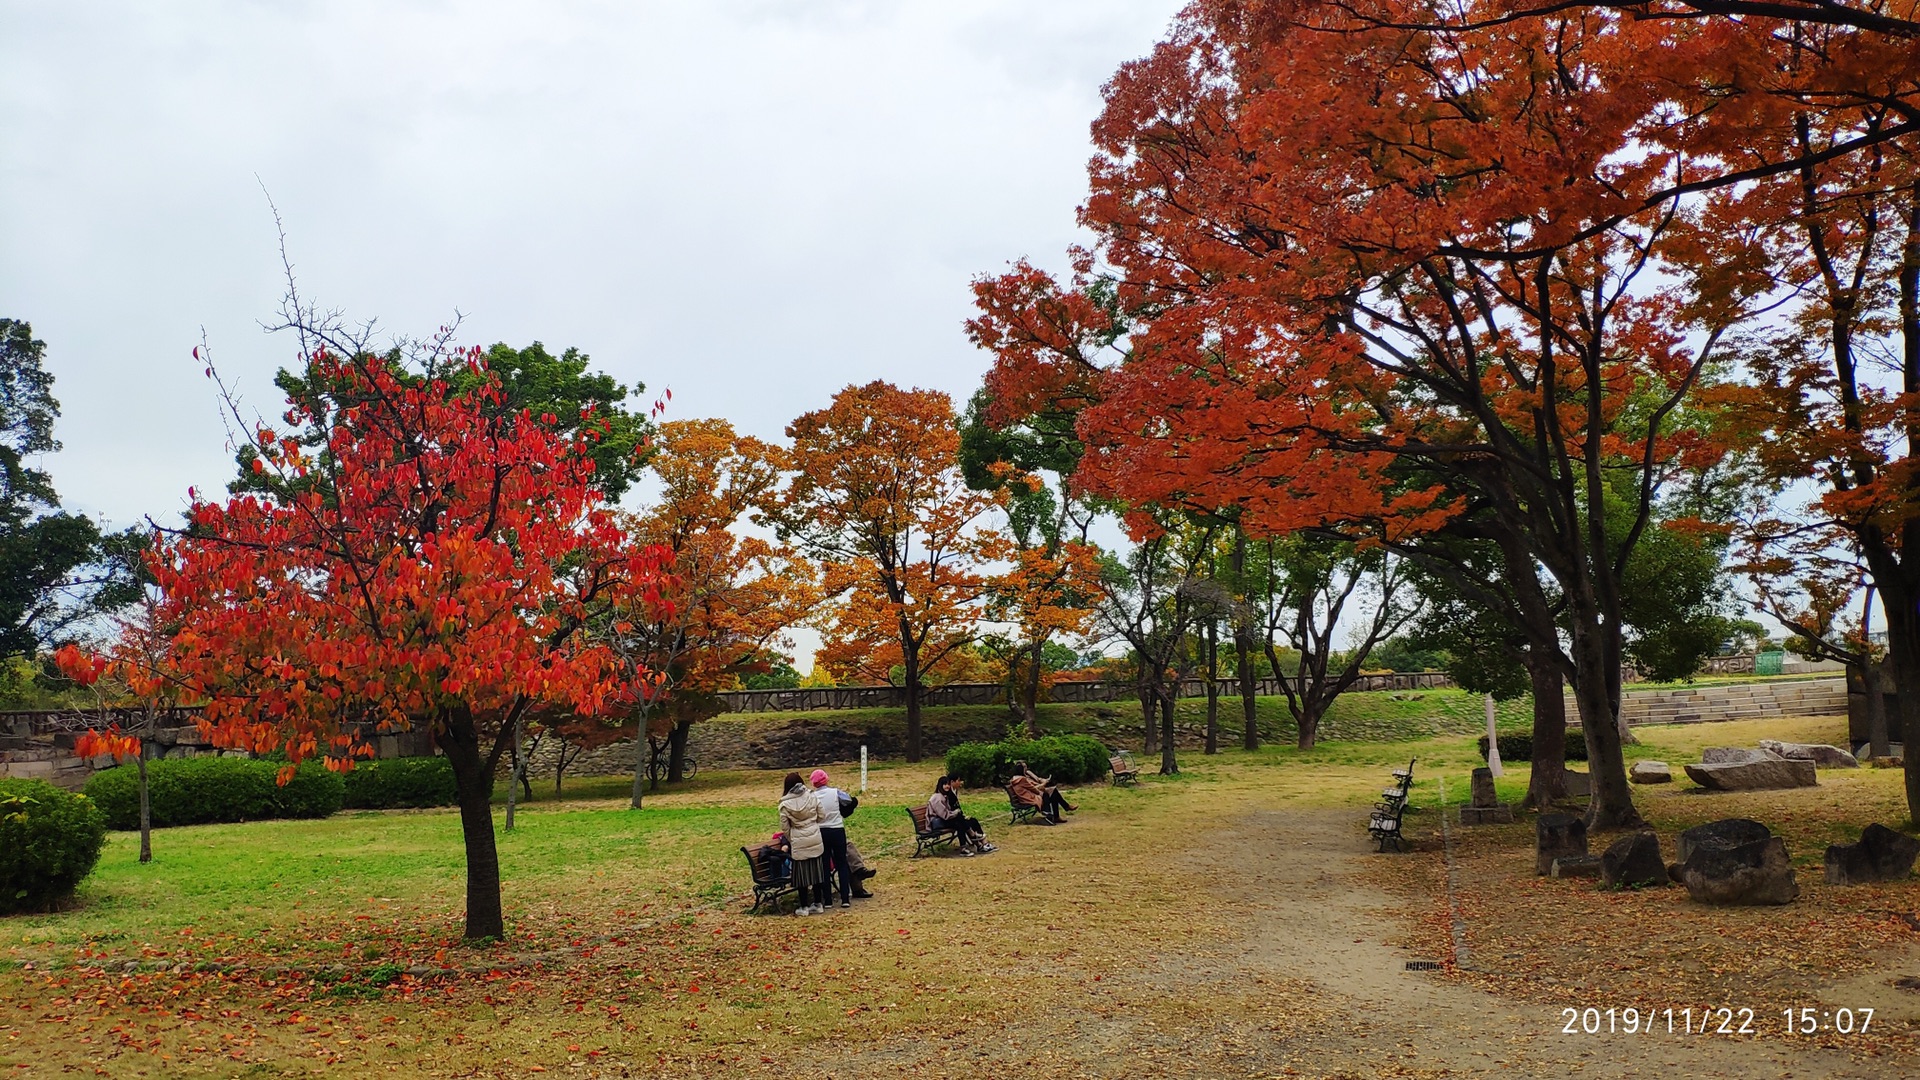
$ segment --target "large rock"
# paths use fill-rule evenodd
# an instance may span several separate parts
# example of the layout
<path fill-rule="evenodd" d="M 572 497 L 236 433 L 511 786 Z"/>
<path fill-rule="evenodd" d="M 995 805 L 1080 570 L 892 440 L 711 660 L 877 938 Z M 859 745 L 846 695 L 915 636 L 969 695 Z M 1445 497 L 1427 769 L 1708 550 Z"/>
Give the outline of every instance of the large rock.
<path fill-rule="evenodd" d="M 1776 754 L 1784 758 L 1796 760 L 1812 760 L 1819 768 L 1858 768 L 1858 762 L 1853 754 L 1836 746 L 1825 744 L 1786 743 L 1773 740 L 1761 740 L 1760 745 L 1762 750 Z"/>
<path fill-rule="evenodd" d="M 1565 775 L 1566 792 L 1570 798 L 1586 798 L 1591 796 L 1590 773 L 1568 770 Z"/>
<path fill-rule="evenodd" d="M 1816 768 L 1811 760 L 1764 759 L 1735 763 L 1707 763 L 1685 765 L 1685 771 L 1694 782 L 1704 788 L 1721 791 L 1761 790 L 1817 786 Z"/>
<path fill-rule="evenodd" d="M 1736 818 L 1721 820 L 1690 828 L 1679 833 L 1676 861 L 1684 864 L 1695 849 L 1704 846 L 1731 847 L 1767 839 L 1773 835 L 1767 826 L 1751 819 Z"/>
<path fill-rule="evenodd" d="M 1782 839 L 1776 836 L 1733 846 L 1702 845 L 1694 848 L 1682 868 L 1682 878 L 1690 898 L 1697 902 L 1716 905 L 1780 905 L 1792 902 L 1798 895 L 1798 886 Z"/>
<path fill-rule="evenodd" d="M 1636 784 L 1672 783 L 1673 778 L 1670 768 L 1665 762 L 1643 760 L 1634 763 L 1629 772 L 1629 779 Z"/>
<path fill-rule="evenodd" d="M 1651 832 L 1638 832 L 1615 841 L 1600 857 L 1602 886 L 1611 889 L 1665 885 L 1670 878 L 1663 860 L 1657 835 Z"/>
<path fill-rule="evenodd" d="M 1471 805 L 1476 808 L 1491 808 L 1499 805 L 1493 775 L 1490 767 L 1478 767 L 1471 772 Z"/>
<path fill-rule="evenodd" d="M 1828 884 L 1842 885 L 1905 880 L 1911 873 L 1916 857 L 1920 857 L 1920 841 L 1874 822 L 1865 828 L 1858 843 L 1847 845 L 1830 845 L 1825 852 L 1825 878 Z"/>
<path fill-rule="evenodd" d="M 1711 747 L 1702 751 L 1702 764 L 1729 764 L 1776 760 L 1782 760 L 1782 755 L 1761 749 L 1755 749 L 1731 747 Z"/>
<path fill-rule="evenodd" d="M 1542 876 L 1549 875 L 1555 859 L 1588 855 L 1587 830 L 1584 820 L 1569 815 L 1552 813 L 1540 815 L 1536 820 L 1536 873 Z"/>

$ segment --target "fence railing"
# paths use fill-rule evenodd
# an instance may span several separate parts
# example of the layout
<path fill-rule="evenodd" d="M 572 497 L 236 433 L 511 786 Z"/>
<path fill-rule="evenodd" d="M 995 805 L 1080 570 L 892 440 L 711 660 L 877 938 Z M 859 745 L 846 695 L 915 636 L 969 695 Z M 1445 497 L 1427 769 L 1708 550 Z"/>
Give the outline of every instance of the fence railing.
<path fill-rule="evenodd" d="M 864 708 L 904 708 L 907 700 L 904 688 L 895 686 L 864 686 L 731 691 L 720 695 L 729 712 L 807 711 Z M 1043 700 L 1066 703 L 1104 703 L 1138 701 L 1138 687 L 1129 680 L 1057 682 L 1045 692 Z M 997 683 L 957 683 L 926 689 L 921 702 L 928 706 L 987 705 L 1007 703 L 1007 686 Z M 1452 681 L 1442 672 L 1362 675 L 1351 688 L 1355 691 L 1402 691 L 1450 687 Z M 1191 679 L 1178 684 L 1175 696 L 1185 698 L 1205 696 L 1205 680 Z M 1282 694 L 1278 679 L 1257 679 L 1255 692 L 1262 697 Z M 1236 680 L 1222 680 L 1218 685 L 1222 696 L 1236 696 L 1240 689 Z"/>

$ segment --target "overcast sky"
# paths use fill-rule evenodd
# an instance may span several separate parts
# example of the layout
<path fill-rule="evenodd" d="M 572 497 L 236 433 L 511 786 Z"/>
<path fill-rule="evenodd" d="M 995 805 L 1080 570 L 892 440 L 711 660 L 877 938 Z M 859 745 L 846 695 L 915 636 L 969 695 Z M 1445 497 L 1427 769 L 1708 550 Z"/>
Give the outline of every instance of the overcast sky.
<path fill-rule="evenodd" d="M 1174 0 L 912 3 L 703 0 L 681 3 L 0 3 L 8 57 L 0 72 L 0 315 L 31 321 L 57 379 L 64 450 L 49 462 L 67 505 L 122 524 L 176 515 L 190 485 L 217 489 L 232 467 L 212 388 L 189 353 L 203 333 L 253 409 L 278 415 L 270 373 L 292 360 L 290 340 L 262 333 L 283 285 L 267 190 L 283 215 L 296 276 L 308 299 L 420 336 L 463 312 L 462 342 L 579 346 L 621 380 L 674 389 L 672 416 L 720 415 L 766 437 L 849 382 L 882 378 L 967 395 L 985 365 L 962 335 L 970 278 L 1023 255 L 1057 268 L 1075 230 L 1099 88 L 1119 63 L 1145 53 L 1180 5 Z"/>

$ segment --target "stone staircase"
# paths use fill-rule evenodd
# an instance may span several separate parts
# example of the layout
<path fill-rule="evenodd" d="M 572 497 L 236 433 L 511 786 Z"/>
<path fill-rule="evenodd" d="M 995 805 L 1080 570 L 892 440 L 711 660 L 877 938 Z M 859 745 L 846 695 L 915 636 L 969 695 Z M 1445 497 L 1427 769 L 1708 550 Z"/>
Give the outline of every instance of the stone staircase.
<path fill-rule="evenodd" d="M 1624 693 L 1622 710 L 1628 725 L 1712 722 L 1778 716 L 1844 715 L 1847 711 L 1847 692 L 1844 678 L 1826 678 L 1696 686 Z M 1571 694 L 1566 700 L 1570 720 L 1578 715 Z"/>

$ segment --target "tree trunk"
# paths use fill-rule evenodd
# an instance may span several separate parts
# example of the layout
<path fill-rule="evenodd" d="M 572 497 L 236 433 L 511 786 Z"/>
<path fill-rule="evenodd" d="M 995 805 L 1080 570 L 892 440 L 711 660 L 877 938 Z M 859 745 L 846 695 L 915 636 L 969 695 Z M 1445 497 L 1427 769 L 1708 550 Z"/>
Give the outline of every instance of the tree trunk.
<path fill-rule="evenodd" d="M 1625 771 L 1617 692 L 1618 670 L 1609 679 L 1608 663 L 1618 664 L 1619 649 L 1609 649 L 1603 637 L 1609 627 L 1585 627 L 1576 622 L 1572 641 L 1577 670 L 1574 692 L 1588 748 L 1591 797 L 1586 822 L 1590 830 L 1638 828 L 1645 823 L 1634 806 Z"/>
<path fill-rule="evenodd" d="M 649 761 L 649 746 L 646 734 L 648 718 L 643 711 L 639 718 L 634 740 L 636 758 L 630 798 L 630 809 L 642 809 Z"/>
<path fill-rule="evenodd" d="M 668 780 L 671 784 L 684 780 L 684 765 L 686 757 L 686 749 L 692 720 L 684 719 L 677 722 L 669 735 Z"/>
<path fill-rule="evenodd" d="M 922 675 L 919 669 L 917 649 L 903 650 L 906 700 L 906 758 L 909 763 L 918 763 L 922 758 L 922 714 L 921 709 L 922 687 Z"/>
<path fill-rule="evenodd" d="M 140 753 L 135 758 L 139 788 L 139 823 L 140 841 L 139 862 L 145 864 L 151 862 L 151 818 L 146 747 L 143 743 Z"/>
<path fill-rule="evenodd" d="M 1260 739 L 1257 724 L 1257 673 L 1254 669 L 1253 650 L 1246 631 L 1236 628 L 1235 642 L 1240 699 L 1243 713 L 1243 750 L 1252 751 L 1259 749 Z"/>
<path fill-rule="evenodd" d="M 1533 703 L 1532 756 L 1529 789 L 1523 805 L 1536 809 L 1543 809 L 1567 798 L 1565 755 L 1567 737 L 1563 677 L 1556 656 L 1546 655 L 1539 648 L 1529 648 L 1528 659 Z"/>
<path fill-rule="evenodd" d="M 1029 738 L 1040 738 L 1040 731 L 1037 719 L 1037 705 L 1041 682 L 1045 640 L 1041 638 L 1032 643 L 1029 667 L 1025 675 L 1021 705 L 1022 718 Z"/>
<path fill-rule="evenodd" d="M 518 715 L 514 721 L 511 755 L 509 782 L 507 786 L 504 828 L 510 832 L 515 826 L 516 802 L 519 786 L 526 783 L 525 768 L 522 755 L 521 728 Z M 530 786 L 527 795 L 530 797 Z"/>
<path fill-rule="evenodd" d="M 1889 719 L 1885 704 L 1885 688 L 1886 682 L 1883 672 L 1883 661 L 1868 660 L 1861 665 L 1862 682 L 1866 699 L 1864 703 L 1869 737 L 1869 757 L 1882 758 L 1891 755 Z"/>
<path fill-rule="evenodd" d="M 1219 705 L 1220 692 L 1218 678 L 1218 620 L 1209 622 L 1207 629 L 1206 682 L 1206 725 L 1204 753 L 1209 756 L 1218 752 Z"/>
<path fill-rule="evenodd" d="M 564 770 L 568 764 L 567 755 L 567 746 L 563 738 L 557 741 L 557 746 L 555 784 L 555 793 L 557 798 L 561 793 L 562 781 Z"/>
<path fill-rule="evenodd" d="M 1316 746 L 1318 730 L 1321 724 L 1327 704 L 1317 699 L 1317 695 L 1311 698 L 1302 693 L 1297 717 L 1298 735 L 1297 745 L 1300 750 L 1311 750 Z"/>
<path fill-rule="evenodd" d="M 1161 775 L 1174 775 L 1179 772 L 1176 755 L 1175 710 L 1175 689 L 1169 688 L 1162 691 L 1160 699 L 1161 718 L 1160 729 Z"/>
<path fill-rule="evenodd" d="M 454 772 L 464 840 L 467 870 L 466 921 L 465 937 L 470 941 L 505 938 L 500 885 L 500 871 L 490 801 L 493 783 L 470 712 L 461 708 L 449 714 L 441 734 L 441 746 Z"/>
<path fill-rule="evenodd" d="M 1888 637 L 1888 652 L 1883 664 L 1884 678 L 1892 682 L 1897 706 L 1893 714 L 1888 716 L 1889 738 L 1897 734 L 1903 747 L 1905 785 L 1910 819 L 1920 823 L 1920 611 L 1916 610 L 1915 597 L 1904 595 L 1904 590 L 1888 588 L 1885 576 L 1877 575 L 1877 584 L 1883 598 Z"/>
<path fill-rule="evenodd" d="M 1159 730 L 1157 722 L 1157 708 L 1159 697 L 1157 689 L 1149 686 L 1140 691 L 1144 729 L 1144 752 L 1150 754 L 1157 751 L 1159 744 Z"/>

